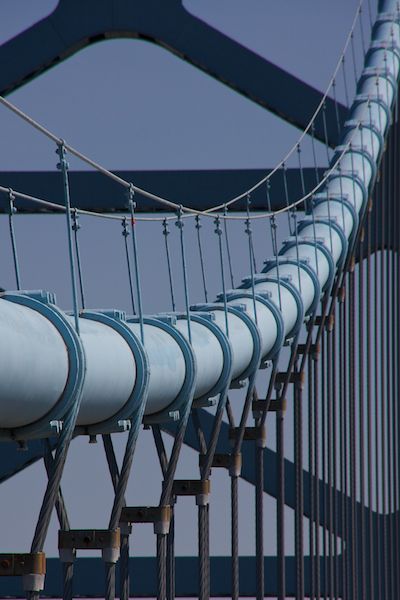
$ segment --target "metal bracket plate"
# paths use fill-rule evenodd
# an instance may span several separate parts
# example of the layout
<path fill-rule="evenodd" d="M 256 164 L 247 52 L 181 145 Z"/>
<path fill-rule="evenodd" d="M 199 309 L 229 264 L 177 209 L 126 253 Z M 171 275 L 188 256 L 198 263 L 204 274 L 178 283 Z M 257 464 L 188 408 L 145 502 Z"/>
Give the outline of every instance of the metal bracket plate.
<path fill-rule="evenodd" d="M 45 575 L 46 571 L 46 562 L 45 553 L 41 552 L 36 553 L 20 553 L 0 554 L 0 576 L 21 576 L 31 574 Z"/>

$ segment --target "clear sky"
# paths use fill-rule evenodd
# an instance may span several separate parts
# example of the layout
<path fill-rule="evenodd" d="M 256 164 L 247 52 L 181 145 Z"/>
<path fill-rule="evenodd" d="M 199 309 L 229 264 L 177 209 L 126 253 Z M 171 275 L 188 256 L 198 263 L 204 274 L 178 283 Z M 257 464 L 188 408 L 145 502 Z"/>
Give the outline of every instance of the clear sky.
<path fill-rule="evenodd" d="M 12 101 L 67 141 L 111 169 L 266 168 L 276 164 L 299 135 L 299 131 L 160 48 L 143 41 L 121 40 L 103 42 L 79 53 L 9 96 Z M 185 0 L 185 8 L 233 38 L 323 91 L 329 80 L 353 18 L 358 0 L 217 0 Z M 28 217 L 19 217 L 16 224 L 24 288 L 56 290 L 61 307 L 71 306 L 66 258 L 64 218 L 50 216 Z M 120 225 L 82 219 L 81 244 L 89 307 L 129 308 Z M 63 481 L 63 488 L 73 527 L 105 527 L 113 496 L 100 443 L 95 446 L 82 439 L 73 442 Z M 28 549 L 45 482 L 43 466 L 38 464 L 1 486 L 2 506 L 12 507 L 12 519 L 5 509 L 0 514 L 3 547 L 15 551 Z M 56 161 L 53 145 L 0 106 L 0 170 L 54 170 Z M 138 232 L 142 267 L 145 312 L 170 309 L 160 225 L 146 225 Z M 160 475 L 149 433 L 141 433 L 128 492 L 131 504 L 151 504 L 159 493 Z M 0 0 L 0 44 L 52 11 L 57 2 L 53 0 Z M 229 554 L 229 488 L 226 473 L 213 473 L 212 515 L 212 554 Z M 177 554 L 194 554 L 196 549 L 194 500 L 179 500 L 177 515 Z M 244 482 L 241 486 L 241 554 L 254 553 L 252 488 Z M 14 286 L 5 216 L 0 217 L 0 284 L 10 290 Z M 232 228 L 235 274 L 237 281 L 249 271 L 242 222 Z M 198 261 L 192 231 L 188 233 L 191 301 L 202 300 Z M 210 226 L 204 233 L 211 294 L 220 290 L 215 263 L 215 240 Z M 154 554 L 154 537 L 144 526 L 133 538 L 133 551 L 141 555 Z M 260 263 L 271 252 L 266 225 L 255 226 L 256 255 Z M 179 474 L 194 478 L 197 467 L 197 455 L 186 450 Z M 266 510 L 273 518 L 266 521 L 267 553 L 276 551 L 269 529 L 274 524 L 274 502 L 266 498 Z M 56 554 L 56 523 L 53 519 L 46 549 L 50 555 Z M 122 450 L 124 438 L 121 434 L 116 441 L 118 452 Z M 72 159 L 71 168 L 86 168 Z M 311 154 L 305 154 L 305 164 L 311 164 Z M 344 100 L 342 88 L 338 85 L 339 99 Z M 177 240 L 171 235 L 174 253 Z M 281 236 L 288 234 L 282 225 Z M 273 446 L 272 427 L 269 442 Z"/>

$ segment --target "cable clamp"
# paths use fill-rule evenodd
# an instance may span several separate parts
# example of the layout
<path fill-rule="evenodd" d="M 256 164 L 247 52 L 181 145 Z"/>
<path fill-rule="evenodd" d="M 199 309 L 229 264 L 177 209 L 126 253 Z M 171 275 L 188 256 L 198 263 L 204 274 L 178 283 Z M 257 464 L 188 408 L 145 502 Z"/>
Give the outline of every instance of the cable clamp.
<path fill-rule="evenodd" d="M 54 430 L 56 435 L 59 436 L 63 428 L 63 421 L 59 420 L 53 420 L 49 422 L 50 427 Z"/>
<path fill-rule="evenodd" d="M 275 385 L 279 386 L 287 383 L 291 383 L 300 385 L 301 390 L 302 389 L 305 381 L 305 375 L 303 371 L 293 371 L 289 374 L 286 372 L 280 372 L 276 374 L 275 381 Z"/>
<path fill-rule="evenodd" d="M 125 419 L 121 420 L 118 420 L 117 424 L 120 429 L 122 432 L 126 432 L 130 430 L 131 428 L 131 420 L 129 419 Z"/>
<path fill-rule="evenodd" d="M 31 592 L 38 592 L 44 589 L 44 582 L 46 570 L 46 556 L 42 551 L 37 553 L 20 553 L 0 554 L 0 577 L 7 577 L 22 576 L 23 582 L 23 590 Z"/>
<path fill-rule="evenodd" d="M 224 468 L 229 469 L 230 476 L 240 476 L 241 473 L 242 459 L 241 453 L 234 454 L 222 453 L 215 453 L 213 459 L 212 464 L 212 468 Z M 206 461 L 206 454 L 199 454 L 199 468 L 203 467 Z"/>
<path fill-rule="evenodd" d="M 266 443 L 266 430 L 264 426 L 256 426 L 254 427 L 246 427 L 244 430 L 243 441 L 255 441 L 258 447 L 265 447 Z M 238 428 L 230 428 L 229 433 L 229 439 L 231 443 L 236 441 L 241 432 L 241 428 L 237 427 Z"/>
<path fill-rule="evenodd" d="M 324 326 L 327 331 L 332 331 L 334 327 L 335 320 L 333 314 L 328 315 L 330 316 L 324 316 L 320 315 L 316 317 L 315 322 L 315 326 L 319 327 Z"/>
<path fill-rule="evenodd" d="M 309 346 L 306 344 L 299 344 L 297 348 L 297 350 L 298 354 L 302 355 L 307 354 L 312 356 L 319 355 L 320 351 L 320 345 L 321 344 L 318 343 L 314 344 L 310 344 Z"/>
<path fill-rule="evenodd" d="M 149 507 L 150 506 L 123 507 L 121 513 L 120 522 L 122 525 L 127 524 L 139 524 L 152 523 L 154 527 L 154 533 L 157 534 L 167 535 L 169 532 L 172 513 L 171 506 L 166 504 L 165 506 Z"/>
<path fill-rule="evenodd" d="M 199 506 L 203 506 L 209 504 L 210 486 L 210 479 L 204 480 L 174 480 L 172 488 L 172 495 L 177 496 L 196 496 L 196 504 Z"/>
<path fill-rule="evenodd" d="M 348 265 L 348 269 L 347 269 L 349 273 L 353 273 L 355 269 L 355 265 L 356 263 L 355 258 L 353 255 L 349 261 Z"/>
<path fill-rule="evenodd" d="M 115 563 L 118 561 L 120 552 L 120 528 L 110 530 L 100 530 L 96 529 L 90 530 L 59 530 L 58 540 L 58 544 L 61 560 L 65 559 L 78 549 L 89 550 L 101 550 L 104 562 L 111 563 Z M 62 552 L 66 550 L 70 552 Z"/>
<path fill-rule="evenodd" d="M 287 408 L 287 402 L 286 398 L 279 398 L 275 399 L 271 399 L 268 403 L 267 407 L 267 400 L 262 400 L 264 399 L 253 401 L 252 406 L 253 414 L 257 415 L 261 415 L 263 413 L 268 409 L 268 412 L 274 412 L 279 413 L 277 412 L 285 413 Z M 266 446 L 261 447 L 267 447 Z"/>

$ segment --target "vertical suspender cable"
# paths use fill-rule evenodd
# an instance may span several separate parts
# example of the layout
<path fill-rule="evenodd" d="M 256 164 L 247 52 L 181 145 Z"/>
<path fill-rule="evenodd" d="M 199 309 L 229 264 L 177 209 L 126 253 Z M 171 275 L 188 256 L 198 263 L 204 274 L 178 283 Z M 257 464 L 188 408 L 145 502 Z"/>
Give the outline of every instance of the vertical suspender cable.
<path fill-rule="evenodd" d="M 314 411 L 313 402 L 314 398 L 313 391 L 313 372 L 315 365 L 315 355 L 311 354 L 308 361 L 308 374 L 307 378 L 308 398 L 308 458 L 309 484 L 309 498 L 310 508 L 309 531 L 309 574 L 310 596 L 311 600 L 315 599 L 315 589 L 314 566 L 315 557 L 314 554 L 315 527 L 315 506 L 314 487 L 315 483 L 314 462 Z"/>
<path fill-rule="evenodd" d="M 295 480 L 296 494 L 295 517 L 295 549 L 296 571 L 296 600 L 304 600 L 304 542 L 303 538 L 304 520 L 304 499 L 303 476 L 303 410 L 302 384 L 297 376 L 294 385 L 294 423 L 295 445 Z M 294 374 L 300 375 L 295 363 Z"/>
<path fill-rule="evenodd" d="M 130 215 L 131 226 L 132 244 L 134 262 L 135 280 L 136 285 L 137 301 L 139 321 L 141 340 L 144 343 L 144 324 L 143 320 L 142 297 L 141 290 L 137 244 L 135 222 L 135 212 L 136 204 L 134 201 L 134 191 L 133 184 L 130 184 L 128 192 L 128 200 Z"/>
<path fill-rule="evenodd" d="M 367 588 L 366 553 L 367 545 L 366 528 L 365 515 L 366 517 L 365 471 L 365 407 L 366 403 L 365 392 L 365 356 L 366 352 L 364 330 L 365 325 L 364 304 L 365 295 L 364 282 L 364 233 L 359 243 L 359 254 L 360 258 L 358 266 L 358 305 L 359 309 L 358 320 L 358 400 L 359 446 L 359 456 L 360 508 L 360 531 L 359 536 L 360 546 L 359 550 L 360 568 L 360 598 L 367 598 Z"/>
<path fill-rule="evenodd" d="M 13 218 L 17 210 L 14 205 L 15 195 L 10 187 L 8 191 L 9 213 L 9 227 L 10 237 L 12 249 L 14 268 L 15 277 L 17 288 L 17 290 L 21 290 L 21 284 L 19 263 L 17 249 Z"/>
<path fill-rule="evenodd" d="M 172 311 L 175 312 L 176 308 L 174 292 L 174 288 L 172 270 L 171 263 L 169 246 L 168 237 L 170 234 L 170 232 L 167 219 L 165 218 L 163 221 L 163 232 L 165 247 L 167 264 L 169 284 L 170 289 L 171 303 Z"/>
<path fill-rule="evenodd" d="M 233 289 L 234 287 L 234 281 L 232 264 L 230 246 L 229 238 L 228 233 L 228 223 L 226 218 L 222 221 L 224 221 L 224 228 L 226 247 L 228 262 L 230 277 L 231 285 Z M 228 209 L 226 205 L 225 204 L 224 211 L 224 216 L 226 217 L 228 213 Z"/>
<path fill-rule="evenodd" d="M 183 231 L 184 223 L 182 217 L 183 211 L 181 206 L 178 212 L 177 220 L 175 224 L 179 228 L 180 240 L 181 255 L 183 278 L 184 290 L 185 302 L 188 333 L 189 342 L 192 343 L 191 326 L 190 311 L 190 307 L 188 285 L 187 272 L 186 257 L 184 241 L 184 236 Z"/>
<path fill-rule="evenodd" d="M 277 549 L 278 571 L 278 600 L 286 600 L 286 581 L 285 548 L 285 485 L 284 462 L 284 412 L 283 407 L 279 407 L 276 413 L 276 445 L 277 467 Z"/>
<path fill-rule="evenodd" d="M 72 229 L 74 233 L 74 240 L 75 252 L 77 265 L 79 288 L 81 300 L 81 305 L 82 309 L 85 309 L 85 296 L 83 279 L 81 259 L 79 241 L 78 236 L 78 232 L 81 227 L 79 223 L 77 211 L 76 209 L 71 209 Z"/>
<path fill-rule="evenodd" d="M 134 290 L 132 276 L 131 266 L 128 245 L 127 239 L 129 235 L 129 232 L 127 223 L 127 219 L 128 218 L 124 217 L 121 223 L 122 227 L 122 235 L 124 239 L 124 244 L 127 267 L 127 269 L 129 286 L 131 303 L 132 309 L 133 314 L 136 314 L 134 295 Z"/>
<path fill-rule="evenodd" d="M 72 290 L 74 314 L 75 328 L 79 336 L 79 317 L 78 298 L 76 281 L 75 266 L 73 251 L 71 214 L 70 195 L 69 191 L 68 170 L 69 166 L 65 157 L 66 153 L 65 147 L 62 141 L 58 146 L 57 153 L 59 156 L 59 162 L 56 167 L 61 171 L 62 177 L 66 212 L 68 243 L 68 247 L 70 267 Z"/>
<path fill-rule="evenodd" d="M 380 381 L 378 368 L 379 364 L 378 358 L 379 328 L 378 293 L 379 265 L 378 246 L 377 242 L 378 238 L 378 219 L 375 219 L 375 226 L 374 263 L 374 288 L 373 292 L 374 298 L 374 316 L 373 347 L 375 348 L 374 357 L 374 386 L 375 390 L 374 397 L 374 419 L 375 423 L 374 434 L 374 444 L 375 454 L 374 458 L 375 470 L 375 510 L 377 516 L 375 526 L 375 547 L 377 548 L 376 557 L 376 566 L 375 577 L 378 600 L 383 600 L 382 591 L 382 569 L 381 565 L 382 559 L 381 547 L 380 514 L 381 507 L 379 482 L 380 474 L 380 455 L 379 451 L 380 445 L 379 429 L 380 421 L 380 398 L 379 391 Z M 382 209 L 380 201 L 380 182 L 375 192 L 375 196 L 374 200 L 377 205 L 377 215 Z"/>
<path fill-rule="evenodd" d="M 197 233 L 197 238 L 200 262 L 202 278 L 205 302 L 208 302 L 208 295 L 207 290 L 205 270 L 203 252 L 201 240 L 201 235 L 200 231 L 202 227 L 199 214 L 195 216 L 195 226 Z"/>

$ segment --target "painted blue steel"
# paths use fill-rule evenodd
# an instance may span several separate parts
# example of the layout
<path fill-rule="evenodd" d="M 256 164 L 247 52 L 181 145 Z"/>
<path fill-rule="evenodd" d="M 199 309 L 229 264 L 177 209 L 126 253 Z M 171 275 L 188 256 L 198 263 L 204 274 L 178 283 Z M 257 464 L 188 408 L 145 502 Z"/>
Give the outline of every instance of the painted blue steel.
<path fill-rule="evenodd" d="M 253 352 L 252 357 L 248 366 L 238 377 L 231 381 L 231 387 L 235 387 L 239 385 L 255 372 L 258 369 L 262 359 L 261 352 L 261 339 L 259 330 L 252 318 L 248 315 L 244 306 L 239 304 L 227 306 L 227 312 L 235 315 L 243 321 L 249 330 L 252 337 L 253 345 Z M 210 303 L 208 304 L 198 304 L 190 306 L 192 311 L 208 312 L 217 311 L 225 311 L 223 304 L 219 303 Z"/>
<path fill-rule="evenodd" d="M 55 299 L 54 294 L 38 291 L 31 292 L 23 291 L 18 293 L 6 293 L 2 295 L 1 299 L 25 306 L 41 314 L 52 323 L 60 334 L 66 346 L 68 355 L 69 365 L 67 381 L 62 394 L 49 412 L 43 417 L 35 422 L 10 430 L 0 430 L 1 438 L 20 440 L 50 437 L 56 434 L 49 422 L 56 421 L 61 422 L 76 401 L 76 395 L 82 388 L 85 375 L 85 357 L 83 347 L 77 333 L 63 313 L 54 304 Z"/>
<path fill-rule="evenodd" d="M 294 259 L 293 259 L 280 256 L 264 261 L 265 266 L 261 272 L 266 274 L 276 268 L 277 260 L 280 265 L 289 264 L 298 267 L 303 270 L 309 275 L 313 282 L 314 288 L 314 299 L 312 303 L 305 312 L 306 317 L 313 314 L 317 307 L 320 300 L 321 292 L 321 287 L 316 272 L 309 266 L 308 261 L 301 259 L 298 261 Z"/>
<path fill-rule="evenodd" d="M 173 420 L 178 420 L 179 416 L 184 413 L 188 402 L 192 402 L 193 388 L 196 376 L 196 360 L 192 349 L 189 343 L 186 339 L 171 323 L 171 318 L 167 319 L 162 315 L 157 315 L 153 317 L 143 317 L 143 326 L 147 325 L 151 325 L 167 332 L 178 344 L 182 352 L 185 363 L 185 378 L 181 390 L 171 404 L 161 411 L 144 416 L 143 422 L 147 424 L 158 424 L 167 422 Z M 139 318 L 130 317 L 126 318 L 128 323 L 140 323 Z"/>
<path fill-rule="evenodd" d="M 336 271 L 334 262 L 331 254 L 329 250 L 324 243 L 318 240 L 311 240 L 300 239 L 297 245 L 307 245 L 311 247 L 314 252 L 316 248 L 322 252 L 327 260 L 329 267 L 329 276 L 327 280 L 322 288 L 322 293 L 329 289 L 335 276 Z M 288 240 L 283 245 L 278 255 L 284 257 L 286 252 L 290 249 L 296 247 L 296 242 Z"/>
<path fill-rule="evenodd" d="M 217 324 L 213 322 L 213 313 L 195 314 L 192 313 L 197 311 L 191 310 L 191 321 L 196 322 L 208 328 L 217 339 L 221 347 L 223 358 L 223 367 L 219 378 L 212 389 L 204 395 L 194 399 L 193 404 L 195 408 L 209 405 L 209 400 L 216 397 L 226 389 L 230 381 L 232 369 L 232 352 L 231 345 L 228 338 L 222 329 Z M 175 313 L 178 320 L 186 320 L 186 313 L 179 314 Z"/>
<path fill-rule="evenodd" d="M 239 287 L 237 291 L 228 292 L 227 297 L 227 301 L 237 300 L 240 302 L 241 298 L 254 298 L 256 302 L 259 302 L 268 308 L 272 314 L 276 322 L 277 328 L 277 334 L 276 341 L 267 355 L 262 357 L 263 361 L 274 358 L 279 351 L 284 341 L 284 325 L 281 312 L 275 303 L 269 298 L 267 294 L 261 293 L 253 292 L 254 286 L 260 281 L 258 275 L 254 274 L 252 278 L 249 278 L 249 282 Z M 250 292 L 244 291 L 250 288 Z"/>
<path fill-rule="evenodd" d="M 131 395 L 124 406 L 114 415 L 108 419 L 88 426 L 82 426 L 76 428 L 77 433 L 92 434 L 103 434 L 122 431 L 118 423 L 119 421 L 130 420 L 141 418 L 147 399 L 147 395 L 150 373 L 149 361 L 144 346 L 127 325 L 124 314 L 119 311 L 82 311 L 80 317 L 101 323 L 110 327 L 116 331 L 127 343 L 134 357 L 136 368 L 136 377 L 134 387 Z"/>
<path fill-rule="evenodd" d="M 327 225 L 336 232 L 339 236 L 341 240 L 342 246 L 342 250 L 339 259 L 337 263 L 337 268 L 341 268 L 346 258 L 348 250 L 348 240 L 342 228 L 337 224 L 336 220 L 328 218 L 329 217 L 324 218 L 316 217 L 314 220 L 304 219 L 299 222 L 298 227 L 299 234 L 304 228 L 314 224 L 314 222 L 316 226 L 318 223 Z M 329 246 L 329 239 L 328 244 Z"/>
<path fill-rule="evenodd" d="M 317 106 L 321 100 L 321 93 L 287 72 L 250 50 L 190 13 L 181 1 L 150 0 L 137 0 L 133 3 L 125 0 L 113 0 L 112 11 L 108 1 L 90 0 L 89 4 L 80 0 L 59 0 L 53 12 L 45 18 L 3 45 L 0 50 L 0 61 L 3 67 L 0 73 L 0 95 L 6 95 L 81 49 L 99 41 L 124 37 L 145 39 L 162 47 L 221 82 L 301 129 L 305 129 L 309 119 L 309 111 L 304 107 Z M 344 120 L 348 109 L 328 96 L 325 100 L 327 107 L 329 143 L 332 147 L 336 144 L 335 109 L 339 114 L 340 122 Z M 325 141 L 324 129 L 317 118 L 315 132 L 317 140 Z"/>

